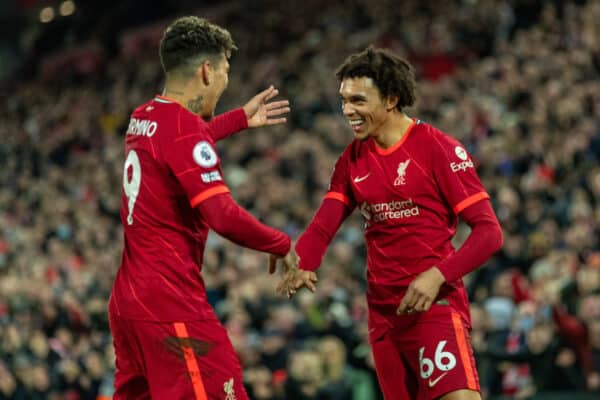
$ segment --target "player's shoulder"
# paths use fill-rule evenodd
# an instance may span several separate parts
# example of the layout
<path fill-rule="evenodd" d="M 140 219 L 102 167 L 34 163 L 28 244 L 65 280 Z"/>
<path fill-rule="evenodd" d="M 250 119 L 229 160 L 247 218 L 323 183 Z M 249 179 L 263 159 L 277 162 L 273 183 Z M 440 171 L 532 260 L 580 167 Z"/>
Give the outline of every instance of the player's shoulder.
<path fill-rule="evenodd" d="M 423 140 L 432 141 L 439 144 L 440 146 L 451 145 L 455 146 L 461 144 L 458 140 L 450 134 L 446 132 L 441 129 L 421 120 L 417 119 L 415 122 L 415 125 L 413 134 L 415 134 Z"/>
<path fill-rule="evenodd" d="M 176 117 L 179 113 L 182 107 L 180 104 L 170 100 L 164 100 L 158 95 L 153 98 L 141 104 L 135 108 L 131 114 L 132 118 L 141 119 L 147 119 L 157 121 L 164 121 Z"/>
<path fill-rule="evenodd" d="M 126 133 L 128 140 L 137 140 L 140 138 L 153 138 L 158 131 L 161 124 L 157 113 L 152 111 L 154 111 L 153 99 L 141 104 L 134 109 L 131 114 Z"/>
<path fill-rule="evenodd" d="M 427 132 L 433 137 L 434 137 L 447 141 L 454 142 L 458 143 L 458 139 L 455 138 L 452 134 L 442 130 L 443 129 L 427 124 L 426 124 L 428 127 Z"/>
<path fill-rule="evenodd" d="M 152 105 L 153 99 L 151 99 L 139 105 L 132 111 L 131 115 L 135 117 L 138 116 L 145 114 L 151 106 Z"/>
<path fill-rule="evenodd" d="M 139 106 L 133 116 L 144 116 L 160 125 L 161 136 L 176 138 L 180 136 L 195 135 L 206 138 L 207 140 L 211 138 L 210 131 L 207 124 L 197 115 L 193 113 L 174 100 L 161 96 L 157 95 L 150 101 Z"/>
<path fill-rule="evenodd" d="M 183 107 L 182 107 L 178 117 L 179 129 L 179 133 L 182 135 L 197 134 L 210 136 L 210 130 L 208 125 L 202 118 Z"/>
<path fill-rule="evenodd" d="M 446 134 L 438 128 L 434 126 L 423 120 L 415 118 L 414 121 L 414 125 L 412 129 L 411 135 L 418 135 L 424 137 L 428 137 L 430 138 L 436 136 L 441 136 Z"/>

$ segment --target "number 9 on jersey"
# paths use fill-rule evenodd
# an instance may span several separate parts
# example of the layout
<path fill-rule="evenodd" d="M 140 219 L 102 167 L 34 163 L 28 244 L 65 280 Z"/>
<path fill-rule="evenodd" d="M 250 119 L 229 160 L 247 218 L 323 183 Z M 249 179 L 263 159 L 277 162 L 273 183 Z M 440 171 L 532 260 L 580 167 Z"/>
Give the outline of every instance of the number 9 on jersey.
<path fill-rule="evenodd" d="M 127 221 L 128 225 L 133 225 L 133 213 L 136 200 L 139 193 L 141 182 L 141 175 L 142 177 L 140 161 L 135 150 L 130 150 L 127 157 L 124 165 L 123 180 L 123 185 L 124 193 L 128 200 L 128 212 Z M 129 170 L 131 167 L 131 174 L 129 174 Z"/>

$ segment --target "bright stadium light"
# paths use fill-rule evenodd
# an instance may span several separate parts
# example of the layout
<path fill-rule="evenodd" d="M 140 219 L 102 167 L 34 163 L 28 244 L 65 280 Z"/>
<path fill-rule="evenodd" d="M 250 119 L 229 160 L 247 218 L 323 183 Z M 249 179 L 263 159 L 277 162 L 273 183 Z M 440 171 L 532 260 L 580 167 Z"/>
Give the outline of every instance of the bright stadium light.
<path fill-rule="evenodd" d="M 73 14 L 75 10 L 75 5 L 74 1 L 70 0 L 66 0 L 61 3 L 59 8 L 59 12 L 61 16 L 68 16 Z"/>
<path fill-rule="evenodd" d="M 51 22 L 54 19 L 55 15 L 54 9 L 51 7 L 45 7 L 40 11 L 39 18 L 40 22 L 45 23 Z"/>

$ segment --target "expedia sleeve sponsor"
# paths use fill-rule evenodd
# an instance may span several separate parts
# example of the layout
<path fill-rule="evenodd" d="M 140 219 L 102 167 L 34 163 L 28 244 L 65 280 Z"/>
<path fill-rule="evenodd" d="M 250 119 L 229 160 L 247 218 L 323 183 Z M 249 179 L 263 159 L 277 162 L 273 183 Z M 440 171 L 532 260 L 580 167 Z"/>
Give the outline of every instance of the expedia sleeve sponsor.
<path fill-rule="evenodd" d="M 128 127 L 126 134 L 129 135 L 152 137 L 158 129 L 158 125 L 156 121 L 131 118 Z"/>
<path fill-rule="evenodd" d="M 474 165 L 472 161 L 469 157 L 468 154 L 464 148 L 460 146 L 455 146 L 454 151 L 456 155 L 462 162 L 451 162 L 450 165 L 451 170 L 455 173 L 459 171 L 465 171 L 469 168 L 474 168 Z"/>
<path fill-rule="evenodd" d="M 475 164 L 463 145 L 455 139 L 438 131 L 432 135 L 433 140 L 431 169 L 439 189 L 439 193 L 450 208 L 456 214 L 462 211 L 467 203 L 462 203 L 466 200 L 485 192 L 476 171 Z"/>
<path fill-rule="evenodd" d="M 474 163 L 470 160 L 466 160 L 468 161 L 463 161 L 459 163 L 453 162 L 450 163 L 450 166 L 451 170 L 455 173 L 459 171 L 465 171 L 469 168 L 474 168 Z"/>

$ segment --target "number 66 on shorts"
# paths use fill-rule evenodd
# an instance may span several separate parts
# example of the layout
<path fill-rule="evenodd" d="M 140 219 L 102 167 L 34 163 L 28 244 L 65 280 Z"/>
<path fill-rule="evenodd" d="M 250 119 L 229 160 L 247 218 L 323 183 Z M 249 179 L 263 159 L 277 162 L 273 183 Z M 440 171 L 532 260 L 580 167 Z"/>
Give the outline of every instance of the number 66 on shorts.
<path fill-rule="evenodd" d="M 413 317 L 417 320 L 408 326 L 396 326 L 380 338 L 371 338 L 372 350 L 378 366 L 377 373 L 386 400 L 414 399 L 421 400 L 433 400 L 455 390 L 468 389 L 479 392 L 479 382 L 468 330 L 459 314 L 447 306 L 433 305 L 429 312 Z"/>
<path fill-rule="evenodd" d="M 451 371 L 456 365 L 456 357 L 450 352 L 444 351 L 444 347 L 448 341 L 443 340 L 438 343 L 435 351 L 434 360 L 424 357 L 425 347 L 421 347 L 419 351 L 419 359 L 420 375 L 422 379 L 426 379 L 431 376 L 436 368 L 441 371 Z"/>

